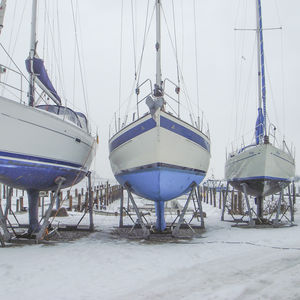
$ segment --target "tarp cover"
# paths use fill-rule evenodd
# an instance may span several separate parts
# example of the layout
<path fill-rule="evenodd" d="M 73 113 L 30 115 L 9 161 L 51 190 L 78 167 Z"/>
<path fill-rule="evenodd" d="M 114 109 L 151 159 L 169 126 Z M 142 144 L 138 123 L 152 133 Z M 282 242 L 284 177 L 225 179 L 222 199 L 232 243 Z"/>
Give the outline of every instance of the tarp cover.
<path fill-rule="evenodd" d="M 258 116 L 256 122 L 255 137 L 256 135 L 256 144 L 259 144 L 260 140 L 260 137 L 262 137 L 264 132 L 264 117 L 262 112 L 262 108 L 258 108 Z"/>
<path fill-rule="evenodd" d="M 42 59 L 35 57 L 33 59 L 32 69 L 31 66 L 31 60 L 29 57 L 25 62 L 27 70 L 30 74 L 34 74 L 38 79 L 48 90 L 55 99 L 61 104 L 61 100 L 53 86 L 50 80 L 44 65 L 44 63 Z"/>

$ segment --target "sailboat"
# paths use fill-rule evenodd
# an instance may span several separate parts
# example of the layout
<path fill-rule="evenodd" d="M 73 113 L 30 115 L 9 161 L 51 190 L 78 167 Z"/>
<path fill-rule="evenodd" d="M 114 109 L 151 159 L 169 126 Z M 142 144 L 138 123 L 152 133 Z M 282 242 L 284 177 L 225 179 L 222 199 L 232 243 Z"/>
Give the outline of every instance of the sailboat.
<path fill-rule="evenodd" d="M 149 108 L 145 115 L 139 117 L 138 102 L 137 100 L 137 119 L 117 131 L 109 140 L 110 161 L 112 170 L 115 177 L 120 184 L 130 189 L 130 191 L 137 195 L 155 202 L 157 220 L 155 228 L 159 231 L 163 231 L 166 227 L 164 215 L 164 206 L 165 202 L 180 196 L 190 191 L 193 184 L 199 185 L 205 176 L 208 169 L 210 158 L 210 137 L 201 131 L 199 124 L 185 122 L 179 116 L 166 111 L 166 103 L 165 82 L 162 78 L 161 59 L 161 0 L 155 0 L 156 20 L 156 79 L 153 86 L 151 82 L 151 92 L 144 100 Z M 139 86 L 135 92 L 139 95 Z M 180 89 L 176 87 L 178 94 Z"/>
<path fill-rule="evenodd" d="M 225 167 L 225 178 L 229 184 L 236 189 L 256 197 L 258 217 L 262 217 L 262 211 L 263 197 L 279 192 L 289 184 L 295 175 L 295 160 L 284 139 L 281 146 L 277 146 L 274 139 L 273 144 L 270 140 L 270 125 L 268 128 L 267 120 L 266 97 L 265 62 L 262 17 L 262 11 L 261 0 L 256 0 L 256 9 L 257 29 L 256 27 L 257 39 L 258 95 L 258 116 L 256 121 L 255 134 L 255 143 L 243 147 L 237 151 L 232 152 L 228 155 Z"/>
<path fill-rule="evenodd" d="M 15 188 L 27 190 L 29 198 L 29 204 L 30 222 L 30 231 L 38 231 L 37 213 L 38 191 L 57 190 L 57 178 L 63 178 L 61 188 L 66 188 L 77 183 L 83 179 L 89 170 L 95 151 L 95 139 L 90 132 L 88 120 L 84 114 L 61 105 L 61 99 L 50 80 L 42 59 L 38 57 L 36 35 L 37 9 L 37 0 L 32 0 L 31 40 L 29 56 L 26 60 L 26 67 L 30 77 L 29 81 L 28 106 L 0 95 L 0 126 L 4 130 L 1 136 L 0 149 L 0 182 Z M 37 92 L 36 85 L 38 85 L 41 89 L 54 104 L 37 105 Z M 6 69 L 2 66 L 1 70 L 5 73 Z"/>

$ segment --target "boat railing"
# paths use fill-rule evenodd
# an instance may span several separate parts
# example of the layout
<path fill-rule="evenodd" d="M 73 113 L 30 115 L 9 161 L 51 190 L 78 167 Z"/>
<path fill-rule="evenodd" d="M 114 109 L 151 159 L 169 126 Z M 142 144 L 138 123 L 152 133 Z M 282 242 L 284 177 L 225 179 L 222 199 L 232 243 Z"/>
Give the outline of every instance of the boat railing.
<path fill-rule="evenodd" d="M 25 103 L 23 99 L 24 97 L 23 93 L 24 94 L 26 95 L 26 91 L 23 90 L 23 84 L 24 76 L 20 71 L 12 69 L 11 67 L 0 64 L 0 84 L 2 87 L 1 96 L 5 96 L 10 99 L 17 101 L 21 103 Z"/>
<path fill-rule="evenodd" d="M 163 110 L 167 113 L 172 115 L 196 128 L 208 137 L 210 137 L 210 134 L 208 124 L 204 119 L 204 114 L 196 120 L 188 108 L 183 105 L 180 100 L 180 87 L 170 79 L 166 78 L 163 82 L 162 87 L 162 96 L 165 100 L 165 104 Z M 134 122 L 141 117 L 146 115 L 150 113 L 147 105 L 145 105 L 146 99 L 150 96 L 155 98 L 153 88 L 153 84 L 151 79 L 147 79 L 137 86 L 135 90 L 136 98 L 136 103 L 134 107 L 127 111 L 123 114 L 119 111 L 114 113 L 113 119 L 111 121 L 109 127 L 109 136 L 110 138 L 121 130 Z M 121 120 L 120 114 L 123 118 Z"/>

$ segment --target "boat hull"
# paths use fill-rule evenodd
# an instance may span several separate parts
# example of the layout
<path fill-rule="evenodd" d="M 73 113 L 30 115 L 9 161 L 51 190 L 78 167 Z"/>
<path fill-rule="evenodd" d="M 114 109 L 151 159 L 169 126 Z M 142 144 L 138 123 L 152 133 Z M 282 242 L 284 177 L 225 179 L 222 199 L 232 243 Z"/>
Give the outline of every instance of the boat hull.
<path fill-rule="evenodd" d="M 116 178 L 121 185 L 126 186 L 134 193 L 144 198 L 155 201 L 157 219 L 156 226 L 158 230 L 164 230 L 165 226 L 164 213 L 164 202 L 180 196 L 190 191 L 193 184 L 200 184 L 206 174 L 209 165 L 210 155 L 210 141 L 205 135 L 195 128 L 188 124 L 169 114 L 160 111 L 153 119 L 150 114 L 143 117 L 123 129 L 111 139 L 109 143 L 110 151 L 110 161 L 113 172 Z"/>
<path fill-rule="evenodd" d="M 278 192 L 289 184 L 295 175 L 295 165 L 294 160 L 291 155 L 277 148 L 270 144 L 261 144 L 249 148 L 235 155 L 228 158 L 225 168 L 225 178 L 234 188 L 243 192 L 243 184 L 247 184 L 247 194 L 257 197 L 264 197 Z"/>
<path fill-rule="evenodd" d="M 0 124 L 1 128 L 6 128 L 2 132 L 0 142 L 0 182 L 16 188 L 28 190 L 53 190 L 56 186 L 55 179 L 61 176 L 66 179 L 62 187 L 65 188 L 77 183 L 85 176 L 89 168 L 95 152 L 94 138 L 89 134 L 80 128 L 67 121 L 47 112 L 31 107 L 0 97 Z"/>
<path fill-rule="evenodd" d="M 123 185 L 126 183 L 131 187 L 132 191 L 138 195 L 153 201 L 167 201 L 180 196 L 188 191 L 192 183 L 199 184 L 203 179 L 209 166 L 210 154 L 210 145 L 209 140 L 206 136 L 196 129 L 180 120 L 168 114 L 161 112 L 156 121 L 149 115 L 145 116 L 121 131 L 114 137 L 110 141 L 110 161 L 113 172 L 117 180 Z"/>

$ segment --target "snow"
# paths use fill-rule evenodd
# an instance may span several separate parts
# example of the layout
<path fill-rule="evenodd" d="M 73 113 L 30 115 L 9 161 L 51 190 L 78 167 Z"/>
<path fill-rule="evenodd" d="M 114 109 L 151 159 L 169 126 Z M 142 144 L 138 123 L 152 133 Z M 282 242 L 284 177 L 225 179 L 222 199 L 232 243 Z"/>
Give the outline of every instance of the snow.
<path fill-rule="evenodd" d="M 172 299 L 300 299 L 300 226 L 274 228 L 247 229 L 231 227 L 232 223 L 220 221 L 220 210 L 204 204 L 204 211 L 208 214 L 205 220 L 206 230 L 202 237 L 190 240 L 154 241 L 120 239 L 110 233 L 111 229 L 118 224 L 118 217 L 94 215 L 96 228 L 100 230 L 84 238 L 71 242 L 48 245 L 31 245 L 0 248 L 0 299 L 36 299 L 51 300 L 56 299 Z M 72 211 L 71 216 L 58 220 L 62 222 L 76 223 L 81 215 Z M 295 223 L 300 224 L 299 204 L 295 217 Z M 116 210 L 118 206 L 117 201 L 109 209 Z M 17 215 L 25 220 L 27 215 Z M 87 217 L 84 222 L 88 223 Z"/>

